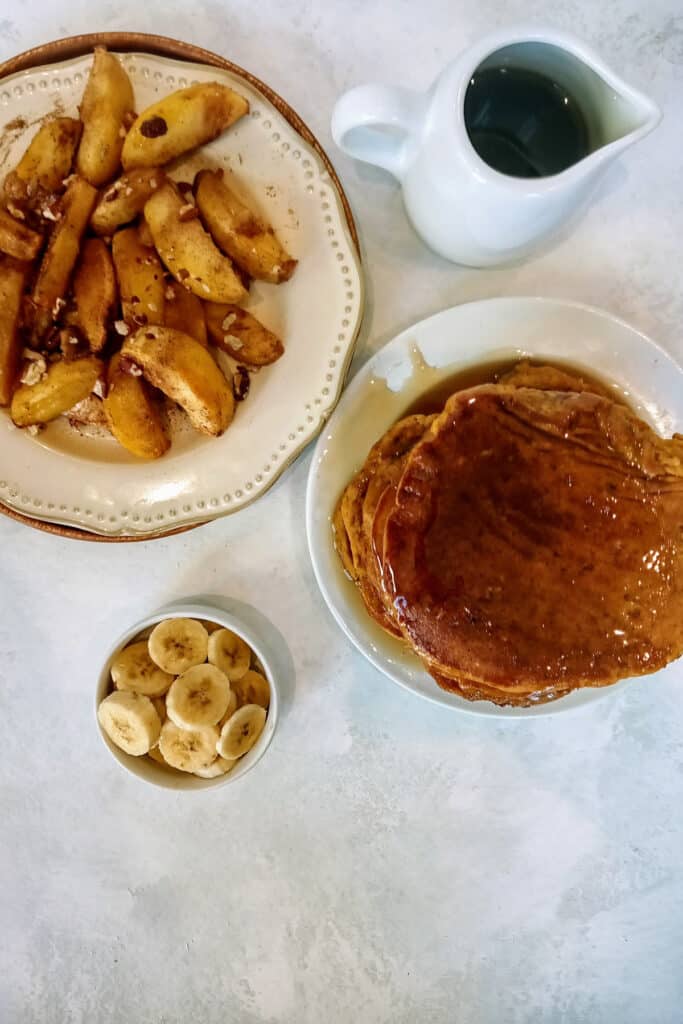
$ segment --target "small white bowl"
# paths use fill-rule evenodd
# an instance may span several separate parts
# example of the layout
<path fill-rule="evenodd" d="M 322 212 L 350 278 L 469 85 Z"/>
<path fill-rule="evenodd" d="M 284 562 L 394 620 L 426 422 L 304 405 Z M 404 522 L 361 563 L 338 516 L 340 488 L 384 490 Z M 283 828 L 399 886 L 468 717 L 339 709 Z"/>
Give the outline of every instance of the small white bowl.
<path fill-rule="evenodd" d="M 119 764 L 142 780 L 164 788 L 179 790 L 202 790 L 225 785 L 237 781 L 257 763 L 265 753 L 273 737 L 278 717 L 279 695 L 271 666 L 259 640 L 249 628 L 237 618 L 210 604 L 174 602 L 133 625 L 118 639 L 108 652 L 98 679 L 95 701 L 95 716 L 98 730 L 105 745 Z M 236 767 L 225 775 L 210 779 L 205 779 L 161 765 L 145 755 L 138 757 L 129 755 L 112 743 L 98 723 L 97 710 L 101 702 L 111 690 L 111 665 L 115 656 L 144 630 L 166 619 L 178 617 L 194 618 L 214 622 L 233 631 L 247 643 L 262 666 L 270 688 L 270 703 L 263 731 L 251 750 L 240 759 Z"/>

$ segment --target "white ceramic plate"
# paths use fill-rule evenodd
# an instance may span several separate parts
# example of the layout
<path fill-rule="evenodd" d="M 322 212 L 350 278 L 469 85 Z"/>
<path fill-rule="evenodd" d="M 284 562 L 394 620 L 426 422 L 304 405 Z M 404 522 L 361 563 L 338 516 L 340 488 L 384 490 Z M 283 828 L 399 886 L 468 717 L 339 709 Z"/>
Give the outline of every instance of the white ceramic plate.
<path fill-rule="evenodd" d="M 318 584 L 330 610 L 346 635 L 375 667 L 403 687 L 438 704 L 469 713 L 507 717 L 532 717 L 570 710 L 614 692 L 615 687 L 579 689 L 558 701 L 530 708 L 500 708 L 488 702 L 472 702 L 440 688 L 405 645 L 385 634 L 367 613 L 356 589 L 341 569 L 333 543 L 331 517 L 344 486 L 361 465 L 373 443 L 395 422 L 425 389 L 472 365 L 528 356 L 578 364 L 613 383 L 663 436 L 683 429 L 683 370 L 654 342 L 613 316 L 586 306 L 539 298 L 501 298 L 463 305 L 442 312 L 401 333 L 367 363 L 349 385 L 315 448 L 308 484 L 306 512 L 309 548 Z"/>
<path fill-rule="evenodd" d="M 35 439 L 13 427 L 6 412 L 0 413 L 0 502 L 30 516 L 112 536 L 153 534 L 236 511 L 262 494 L 320 429 L 341 392 L 362 315 L 363 292 L 360 266 L 337 189 L 318 155 L 269 101 L 243 77 L 217 68 L 141 53 L 121 54 L 134 86 L 138 111 L 162 95 L 195 82 L 218 80 L 240 91 L 250 102 L 250 113 L 222 137 L 174 165 L 171 174 L 178 180 L 190 180 L 198 167 L 216 165 L 233 172 L 236 185 L 270 221 L 299 265 L 291 281 L 278 287 L 255 281 L 247 307 L 284 338 L 285 355 L 275 364 L 253 375 L 250 393 L 226 434 L 220 439 L 203 438 L 188 427 L 175 428 L 171 452 L 154 463 L 140 462 L 109 437 L 76 433 L 63 419 L 51 425 Z M 12 168 L 44 115 L 56 109 L 75 116 L 92 58 L 86 56 L 13 75 L 0 81 L 0 179 Z M 1 131 L 18 117 L 30 122 L 24 130 Z"/>

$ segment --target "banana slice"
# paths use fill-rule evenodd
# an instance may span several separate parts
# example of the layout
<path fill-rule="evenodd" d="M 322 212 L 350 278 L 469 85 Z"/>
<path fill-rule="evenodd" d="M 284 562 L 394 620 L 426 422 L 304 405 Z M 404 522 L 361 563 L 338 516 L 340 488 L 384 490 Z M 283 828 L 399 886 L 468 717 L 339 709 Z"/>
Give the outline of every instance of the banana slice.
<path fill-rule="evenodd" d="M 207 633 L 211 634 L 216 631 L 222 628 L 220 624 L 207 620 L 199 620 L 204 627 L 207 631 Z"/>
<path fill-rule="evenodd" d="M 168 767 L 167 763 L 162 755 L 158 745 L 157 745 L 149 750 L 148 755 L 152 760 L 164 766 Z"/>
<path fill-rule="evenodd" d="M 213 778 L 227 774 L 236 764 L 237 760 L 229 761 L 219 756 L 208 768 L 195 770 L 194 774 L 202 778 Z"/>
<path fill-rule="evenodd" d="M 237 709 L 238 705 L 238 699 L 235 690 L 231 688 L 228 699 L 228 706 L 222 718 L 218 723 L 218 728 L 221 729 L 225 723 Z"/>
<path fill-rule="evenodd" d="M 213 665 L 203 664 L 189 669 L 177 678 L 170 687 L 166 700 L 167 714 L 171 721 L 181 728 L 190 729 L 217 724 L 225 714 L 229 702 L 230 686 L 224 673 Z"/>
<path fill-rule="evenodd" d="M 250 669 L 242 678 L 233 682 L 232 687 L 236 695 L 238 705 L 256 704 L 268 710 L 270 699 L 270 691 L 268 682 L 261 673 Z"/>
<path fill-rule="evenodd" d="M 238 709 L 225 724 L 222 729 L 216 747 L 218 754 L 228 760 L 234 760 L 245 754 L 257 741 L 264 727 L 267 715 L 264 708 L 254 704 L 248 704 Z"/>
<path fill-rule="evenodd" d="M 165 619 L 153 629 L 148 641 L 149 654 L 152 660 L 164 671 L 178 676 L 193 666 L 203 663 L 207 659 L 208 636 L 206 629 L 199 621 L 186 618 Z"/>
<path fill-rule="evenodd" d="M 150 657 L 147 641 L 142 640 L 128 646 L 118 653 L 111 666 L 111 675 L 116 689 L 124 691 L 132 691 L 151 697 L 158 697 L 165 693 L 173 681 L 174 677 L 161 669 Z"/>
<path fill-rule="evenodd" d="M 100 704 L 97 713 L 99 724 L 112 742 L 126 753 L 135 756 L 146 754 L 156 743 L 160 733 L 161 725 L 158 715 L 150 699 L 140 694 L 124 691 L 115 691 L 107 696 Z"/>
<path fill-rule="evenodd" d="M 240 679 L 249 669 L 251 658 L 251 651 L 247 644 L 238 636 L 230 630 L 222 628 L 210 634 L 208 645 L 208 660 L 225 674 L 230 682 Z"/>
<path fill-rule="evenodd" d="M 181 771 L 194 772 L 205 769 L 216 759 L 216 743 L 220 735 L 216 726 L 206 726 L 189 730 L 179 728 L 168 718 L 162 727 L 159 743 L 160 753 L 168 764 Z"/>
<path fill-rule="evenodd" d="M 160 722 L 163 724 L 167 717 L 166 704 L 165 700 L 162 698 L 152 698 L 152 702 L 159 716 Z"/>

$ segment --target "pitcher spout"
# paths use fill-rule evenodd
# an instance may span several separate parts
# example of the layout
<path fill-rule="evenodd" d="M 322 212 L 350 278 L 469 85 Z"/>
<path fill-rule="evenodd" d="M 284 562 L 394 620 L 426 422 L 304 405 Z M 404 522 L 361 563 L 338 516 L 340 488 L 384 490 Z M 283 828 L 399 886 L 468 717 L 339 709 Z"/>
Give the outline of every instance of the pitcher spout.
<path fill-rule="evenodd" d="M 617 133 L 613 141 L 623 141 L 626 145 L 630 145 L 651 132 L 660 122 L 662 115 L 660 108 L 651 99 L 632 87 L 622 82 L 618 93 L 623 107 L 618 116 L 611 115 L 614 119 L 614 129 Z"/>
<path fill-rule="evenodd" d="M 493 68 L 506 70 L 518 68 L 538 74 L 567 92 L 565 103 L 572 102 L 580 113 L 584 125 L 586 158 L 579 163 L 587 170 L 589 165 L 597 165 L 639 140 L 655 128 L 661 117 L 660 110 L 653 101 L 619 77 L 592 48 L 572 35 L 552 30 L 523 26 L 515 29 L 499 32 L 485 40 L 466 56 L 465 66 L 481 72 Z"/>
<path fill-rule="evenodd" d="M 565 78 L 586 113 L 590 146 L 594 156 L 602 153 L 606 159 L 636 142 L 654 129 L 661 119 L 661 111 L 654 101 L 619 77 L 593 50 L 575 38 L 558 34 L 553 42 L 564 51 L 558 59 L 557 65 L 560 76 Z"/>
<path fill-rule="evenodd" d="M 655 102 L 615 74 L 595 53 L 585 50 L 582 56 L 586 71 L 583 86 L 591 112 L 591 129 L 593 136 L 593 148 L 598 156 L 602 150 L 606 157 L 616 154 L 650 133 L 658 124 L 661 119 L 661 111 Z"/>

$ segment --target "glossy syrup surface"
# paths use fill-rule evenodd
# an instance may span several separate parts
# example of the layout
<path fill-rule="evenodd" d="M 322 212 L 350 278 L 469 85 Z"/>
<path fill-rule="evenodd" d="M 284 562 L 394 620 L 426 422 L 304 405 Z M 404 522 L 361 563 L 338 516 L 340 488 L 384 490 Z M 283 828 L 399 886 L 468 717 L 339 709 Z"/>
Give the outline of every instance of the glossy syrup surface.
<path fill-rule="evenodd" d="M 565 361 L 541 359 L 535 360 L 522 359 L 518 356 L 514 358 L 499 359 L 474 365 L 457 371 L 447 377 L 427 386 L 405 409 L 402 415 L 422 414 L 427 415 L 441 412 L 447 400 L 457 392 L 481 385 L 498 383 L 502 377 L 509 373 L 522 363 L 532 367 L 546 367 L 579 378 L 586 383 L 595 385 L 600 392 L 611 391 L 610 383 L 580 365 Z M 622 393 L 615 392 L 613 398 L 625 404 Z"/>

